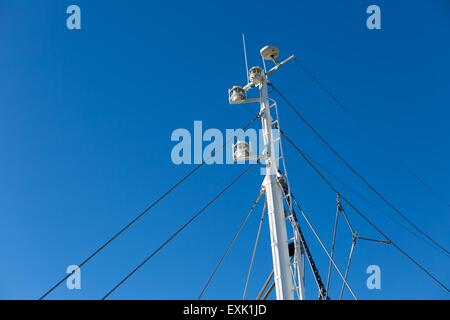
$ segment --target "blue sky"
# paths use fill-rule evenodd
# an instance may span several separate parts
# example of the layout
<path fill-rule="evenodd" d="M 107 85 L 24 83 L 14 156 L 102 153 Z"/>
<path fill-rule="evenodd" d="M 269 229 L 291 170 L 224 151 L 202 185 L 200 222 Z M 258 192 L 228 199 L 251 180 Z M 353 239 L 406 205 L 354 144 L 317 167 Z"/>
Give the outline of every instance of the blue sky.
<path fill-rule="evenodd" d="M 450 137 L 449 133 L 450 75 L 450 5 L 445 1 L 284 1 L 280 2 L 204 1 L 194 3 L 182 1 L 75 1 L 82 9 L 82 31 L 68 31 L 65 25 L 67 1 L 38 1 L 0 0 L 0 196 L 0 299 L 36 299 L 65 274 L 66 267 L 83 259 L 192 167 L 172 165 L 170 135 L 175 128 L 193 128 L 193 120 L 202 120 L 204 128 L 236 128 L 248 122 L 252 115 L 243 107 L 227 105 L 227 88 L 245 81 L 240 35 L 245 31 L 250 65 L 260 64 L 259 49 L 269 43 L 280 47 L 282 56 L 295 54 L 394 152 L 446 198 L 450 200 Z M 428 233 L 449 248 L 449 209 L 387 155 L 295 64 L 288 65 L 270 79 L 299 108 L 313 125 L 371 182 Z M 111 298 L 132 299 L 195 299 L 257 193 L 262 178 L 256 170 L 241 180 L 230 192 L 119 289 Z M 82 290 L 67 290 L 63 285 L 49 297 L 59 299 L 100 299 L 111 287 L 243 169 L 239 165 L 206 166 L 143 219 L 82 269 Z M 361 241 L 357 247 L 349 282 L 359 297 L 365 299 L 449 299 L 447 294 L 393 248 Z M 325 242 L 330 244 L 336 198 L 292 149 L 285 145 L 291 186 Z M 261 208 L 258 207 L 207 293 L 206 299 L 241 298 Z M 344 168 L 278 98 L 283 129 L 315 159 L 344 179 L 392 217 L 396 215 Z M 429 247 L 346 190 L 340 188 L 388 234 L 448 285 L 449 259 Z M 265 224 L 248 295 L 254 296 L 272 268 L 267 228 Z M 382 12 L 382 30 L 370 31 L 365 27 L 367 5 L 378 4 Z M 378 264 L 382 271 L 382 290 L 368 290 L 365 285 L 367 265 Z M 328 260 L 305 225 L 305 235 L 321 272 L 325 278 Z M 351 238 L 342 226 L 336 261 L 344 268 Z M 348 213 L 361 235 L 378 236 L 348 208 Z M 311 273 L 307 273 L 307 297 L 318 297 Z M 333 276 L 331 294 L 336 295 L 341 283 Z"/>

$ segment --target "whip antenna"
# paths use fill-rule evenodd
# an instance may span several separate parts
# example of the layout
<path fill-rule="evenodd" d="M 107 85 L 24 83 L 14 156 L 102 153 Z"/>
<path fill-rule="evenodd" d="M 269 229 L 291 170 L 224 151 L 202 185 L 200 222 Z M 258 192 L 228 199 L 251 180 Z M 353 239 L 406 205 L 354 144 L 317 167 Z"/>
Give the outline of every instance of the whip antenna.
<path fill-rule="evenodd" d="M 245 35 L 243 32 L 242 36 L 243 48 L 244 53 L 245 69 L 247 80 L 247 84 L 249 81 L 248 64 L 247 56 L 246 43 Z"/>

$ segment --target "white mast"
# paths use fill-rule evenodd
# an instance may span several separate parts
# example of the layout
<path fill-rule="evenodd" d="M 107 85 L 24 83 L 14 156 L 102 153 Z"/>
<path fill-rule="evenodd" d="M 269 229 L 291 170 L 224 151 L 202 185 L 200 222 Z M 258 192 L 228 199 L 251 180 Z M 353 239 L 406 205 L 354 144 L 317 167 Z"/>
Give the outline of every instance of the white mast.
<path fill-rule="evenodd" d="M 261 116 L 263 136 L 267 159 L 266 168 L 266 175 L 263 184 L 266 196 L 268 213 L 273 264 L 274 278 L 277 300 L 292 300 L 294 296 L 294 287 L 291 273 L 286 226 L 286 219 L 285 215 L 281 188 L 277 181 L 278 161 L 275 156 L 276 154 L 272 126 L 272 120 L 267 88 L 267 78 L 265 77 L 259 86 L 261 102 L 261 107 L 260 112 Z"/>
<path fill-rule="evenodd" d="M 277 176 L 279 169 L 278 163 L 279 159 L 278 154 L 277 144 L 279 137 L 274 137 L 274 122 L 271 113 L 271 108 L 277 105 L 269 98 L 267 86 L 267 75 L 276 71 L 282 65 L 295 57 L 291 56 L 279 64 L 277 60 L 278 56 L 278 49 L 270 46 L 267 46 L 260 50 L 264 65 L 264 70 L 259 67 L 254 67 L 247 71 L 249 83 L 243 87 L 234 86 L 229 92 L 229 99 L 231 104 L 235 104 L 259 102 L 264 146 L 264 154 L 258 158 L 266 162 L 265 175 L 263 186 L 266 196 L 267 203 L 273 265 L 273 270 L 276 294 L 277 300 L 293 300 L 295 292 L 299 292 L 298 296 L 302 299 L 304 297 L 303 278 L 302 271 L 298 273 L 298 285 L 294 284 L 295 273 L 291 268 L 291 261 L 289 253 L 289 246 L 286 227 L 287 218 L 285 214 L 283 199 L 283 191 L 278 181 Z M 258 88 L 259 92 L 259 99 L 247 99 L 246 92 L 252 88 Z M 274 62 L 275 66 L 266 72 L 264 60 L 270 60 Z M 246 142 L 238 142 L 240 149 Z M 298 270 L 302 270 L 302 266 L 297 266 Z M 302 255 L 298 251 L 295 255 Z M 300 247 L 296 244 L 296 248 Z"/>

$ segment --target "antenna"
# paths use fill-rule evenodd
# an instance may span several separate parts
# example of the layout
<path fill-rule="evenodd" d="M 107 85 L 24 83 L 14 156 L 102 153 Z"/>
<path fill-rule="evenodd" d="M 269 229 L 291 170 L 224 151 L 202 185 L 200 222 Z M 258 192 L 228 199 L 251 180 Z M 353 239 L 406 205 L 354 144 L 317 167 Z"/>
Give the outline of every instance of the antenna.
<path fill-rule="evenodd" d="M 248 64 L 247 56 L 246 43 L 245 35 L 243 32 L 242 36 L 243 48 L 244 53 L 245 69 L 247 80 L 247 84 L 249 81 Z"/>

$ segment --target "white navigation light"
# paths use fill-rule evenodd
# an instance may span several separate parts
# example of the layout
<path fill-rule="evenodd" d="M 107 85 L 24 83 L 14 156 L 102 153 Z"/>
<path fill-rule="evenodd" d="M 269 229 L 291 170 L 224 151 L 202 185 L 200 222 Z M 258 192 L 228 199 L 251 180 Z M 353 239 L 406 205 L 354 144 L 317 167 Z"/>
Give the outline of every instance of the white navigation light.
<path fill-rule="evenodd" d="M 246 92 L 242 87 L 238 86 L 234 86 L 230 89 L 229 90 L 229 103 L 231 104 L 235 104 L 244 103 L 246 99 Z"/>
<path fill-rule="evenodd" d="M 242 161 L 249 160 L 250 156 L 250 147 L 248 143 L 244 141 L 237 141 L 237 142 L 234 146 L 234 156 L 235 160 L 240 161 Z"/>
<path fill-rule="evenodd" d="M 258 85 L 263 82 L 264 78 L 263 71 L 260 67 L 254 66 L 256 67 L 252 67 L 249 71 L 249 78 L 250 82 L 254 84 L 254 85 Z"/>

